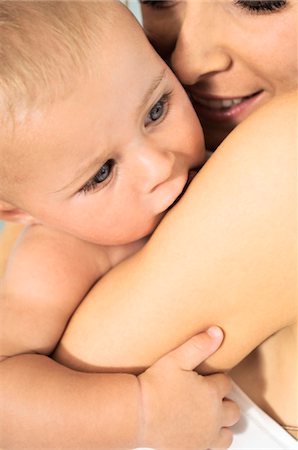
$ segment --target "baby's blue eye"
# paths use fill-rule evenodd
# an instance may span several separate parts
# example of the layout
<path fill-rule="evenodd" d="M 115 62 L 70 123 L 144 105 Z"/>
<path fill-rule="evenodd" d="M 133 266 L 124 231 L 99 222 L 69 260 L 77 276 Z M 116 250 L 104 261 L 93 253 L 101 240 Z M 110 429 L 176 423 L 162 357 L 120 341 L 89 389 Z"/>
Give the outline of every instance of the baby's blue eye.
<path fill-rule="evenodd" d="M 79 192 L 87 193 L 88 192 L 95 189 L 100 184 L 104 182 L 110 177 L 114 164 L 114 160 L 110 159 L 103 164 L 95 175 L 81 188 Z"/>
<path fill-rule="evenodd" d="M 99 170 L 96 174 L 93 179 L 93 181 L 97 183 L 101 183 L 107 179 L 110 173 L 112 167 L 111 164 L 111 160 L 108 160 Z"/>
<path fill-rule="evenodd" d="M 161 100 L 159 100 L 153 107 L 149 113 L 149 116 L 152 121 L 155 121 L 159 119 L 162 115 L 164 108 L 164 102 Z"/>
<path fill-rule="evenodd" d="M 149 125 L 154 122 L 155 122 L 166 116 L 169 109 L 169 100 L 171 95 L 171 91 L 161 97 L 154 105 L 150 110 L 146 118 L 145 123 L 145 127 Z"/>

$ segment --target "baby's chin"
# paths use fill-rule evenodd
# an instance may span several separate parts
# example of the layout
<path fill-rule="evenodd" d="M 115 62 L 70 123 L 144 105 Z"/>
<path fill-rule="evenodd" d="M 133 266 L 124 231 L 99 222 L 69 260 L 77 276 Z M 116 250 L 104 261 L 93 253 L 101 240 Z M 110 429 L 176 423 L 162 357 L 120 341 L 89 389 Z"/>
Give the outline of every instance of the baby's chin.
<path fill-rule="evenodd" d="M 146 228 L 143 233 L 142 233 L 135 239 L 133 240 L 137 240 L 145 238 L 145 239 L 150 237 L 154 232 L 160 223 L 167 213 L 168 212 L 168 208 L 167 210 L 159 214 L 153 219 L 151 225 Z"/>
<path fill-rule="evenodd" d="M 150 224 L 148 223 L 143 226 L 141 226 L 133 231 L 131 230 L 127 234 L 125 233 L 106 240 L 104 244 L 100 242 L 93 242 L 96 244 L 108 246 L 124 246 L 133 244 L 143 240 L 146 241 L 154 232 L 165 215 L 166 215 L 167 211 L 164 211 L 157 216 L 151 219 Z"/>
<path fill-rule="evenodd" d="M 167 213 L 169 209 L 168 209 L 163 212 L 159 214 L 155 217 L 152 219 L 152 223 L 147 227 L 144 229 L 143 233 L 141 233 L 137 236 L 136 234 L 135 239 L 132 240 L 135 241 L 142 239 L 148 239 L 154 232 L 157 228 L 160 223 Z"/>

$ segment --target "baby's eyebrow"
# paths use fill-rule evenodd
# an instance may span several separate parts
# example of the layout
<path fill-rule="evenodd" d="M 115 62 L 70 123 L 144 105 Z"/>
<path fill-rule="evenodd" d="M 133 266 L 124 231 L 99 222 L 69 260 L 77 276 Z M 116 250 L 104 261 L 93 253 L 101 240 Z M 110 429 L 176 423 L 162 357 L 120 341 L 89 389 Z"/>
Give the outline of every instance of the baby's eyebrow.
<path fill-rule="evenodd" d="M 139 109 L 142 109 L 143 106 L 147 104 L 155 90 L 156 90 L 164 78 L 167 69 L 163 68 L 159 75 L 153 79 L 152 83 L 151 84 L 145 94 L 141 103 L 139 107 Z"/>

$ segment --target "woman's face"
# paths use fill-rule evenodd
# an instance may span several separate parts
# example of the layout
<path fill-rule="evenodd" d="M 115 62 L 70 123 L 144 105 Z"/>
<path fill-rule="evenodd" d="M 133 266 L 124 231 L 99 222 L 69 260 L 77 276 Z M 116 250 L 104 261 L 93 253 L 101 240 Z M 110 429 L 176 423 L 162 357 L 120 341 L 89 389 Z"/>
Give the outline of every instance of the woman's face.
<path fill-rule="evenodd" d="M 154 46 L 161 55 L 171 66 L 178 77 L 189 93 L 204 130 L 207 148 L 214 150 L 231 130 L 247 117 L 250 113 L 273 97 L 296 88 L 298 83 L 297 54 L 297 1 L 219 0 L 195 0 L 151 1 L 141 0 L 145 31 Z"/>

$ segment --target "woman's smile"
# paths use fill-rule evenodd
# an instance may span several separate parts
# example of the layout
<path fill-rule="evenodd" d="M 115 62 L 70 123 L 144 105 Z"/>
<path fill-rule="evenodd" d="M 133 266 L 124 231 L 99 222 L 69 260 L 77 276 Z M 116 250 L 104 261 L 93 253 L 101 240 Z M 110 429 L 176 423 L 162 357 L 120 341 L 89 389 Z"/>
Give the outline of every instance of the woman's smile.
<path fill-rule="evenodd" d="M 191 92 L 190 97 L 197 113 L 202 120 L 210 120 L 218 122 L 222 122 L 233 123 L 233 125 L 240 123 L 252 110 L 256 108 L 257 104 L 262 100 L 264 91 L 260 90 L 255 93 L 243 96 L 236 96 L 226 97 L 202 95 Z"/>

